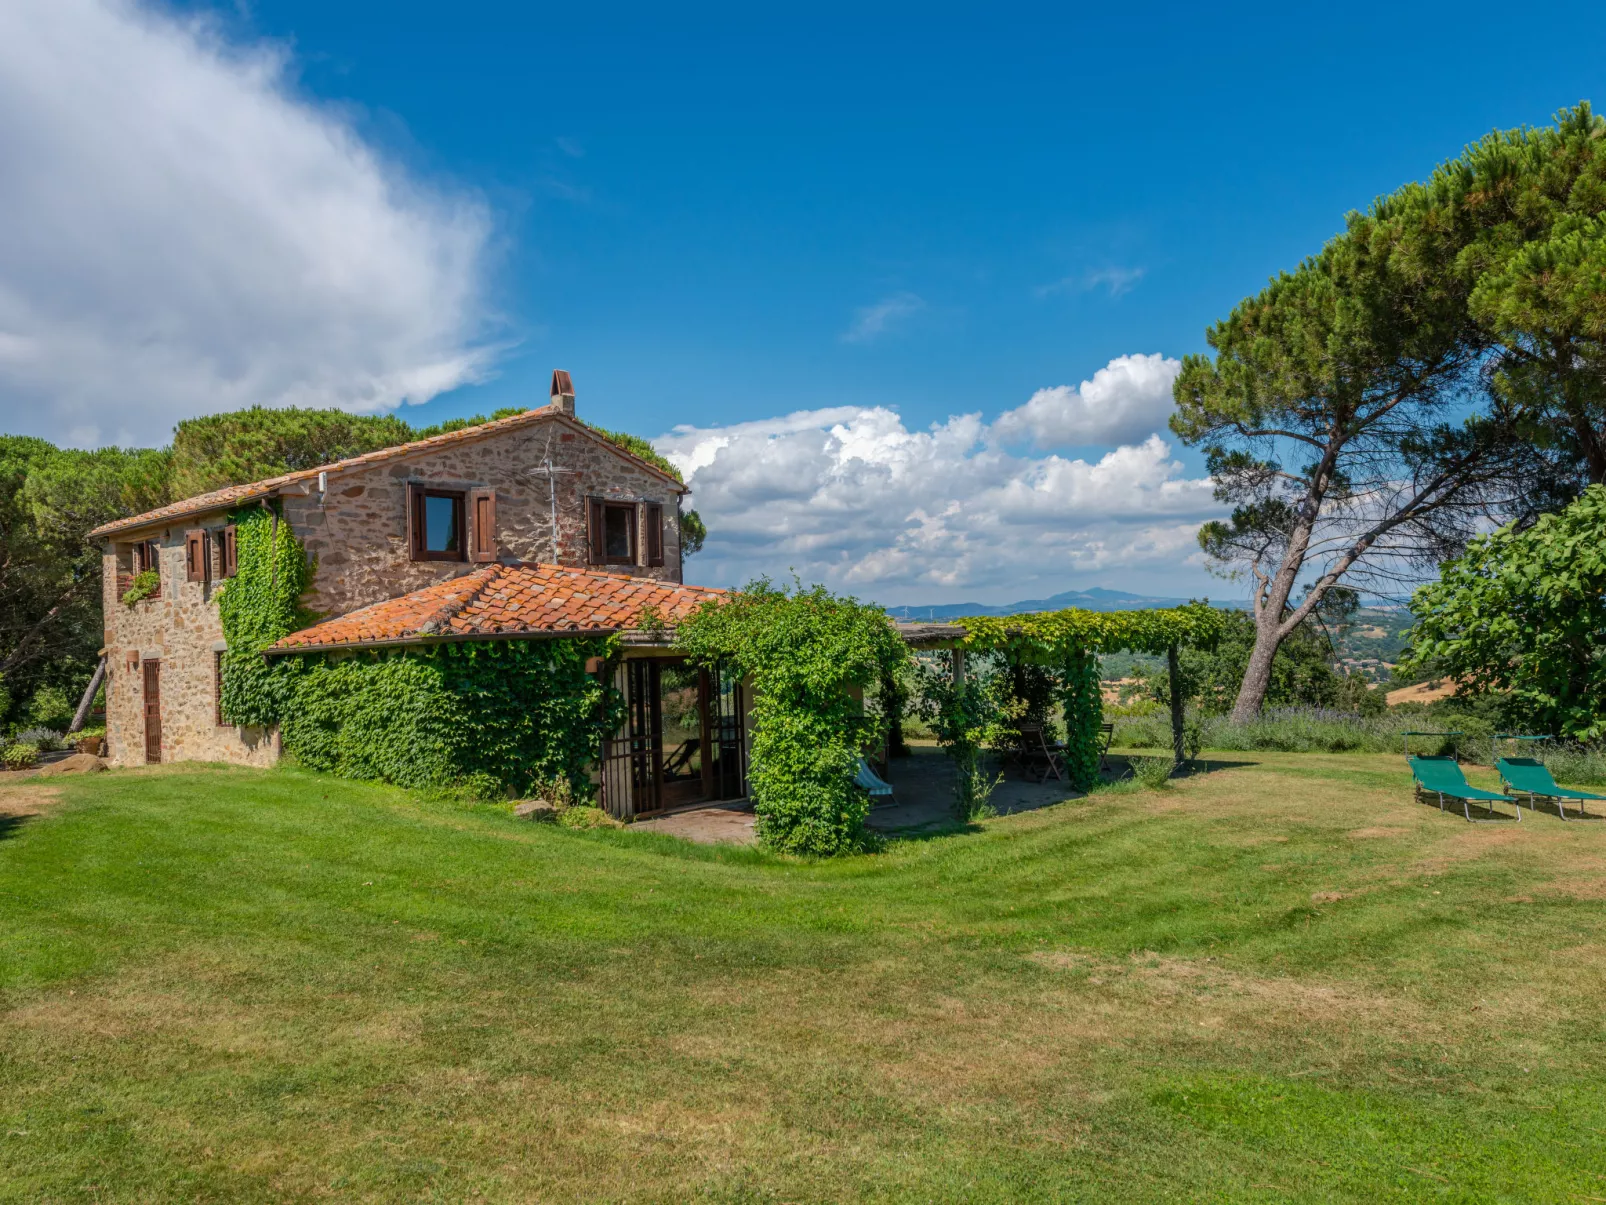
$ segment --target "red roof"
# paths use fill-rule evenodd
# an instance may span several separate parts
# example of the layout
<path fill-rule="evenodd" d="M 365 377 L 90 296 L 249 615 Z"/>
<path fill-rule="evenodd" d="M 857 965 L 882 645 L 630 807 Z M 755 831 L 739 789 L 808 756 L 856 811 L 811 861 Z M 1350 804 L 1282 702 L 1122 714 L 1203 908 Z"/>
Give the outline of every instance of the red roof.
<path fill-rule="evenodd" d="M 504 418 L 352 457 L 333 463 L 254 482 L 224 488 L 178 501 L 142 514 L 104 524 L 88 532 L 88 538 L 96 538 L 181 517 L 215 511 L 272 494 L 288 485 L 315 480 L 320 473 L 334 474 L 404 456 L 492 436 L 539 421 L 558 421 L 591 436 L 616 454 L 670 482 L 678 492 L 686 493 L 685 485 L 658 467 L 603 437 L 587 425 L 563 413 L 553 404 Z"/>
<path fill-rule="evenodd" d="M 274 652 L 432 642 L 440 640 L 639 631 L 644 610 L 653 606 L 666 626 L 690 616 L 705 601 L 726 596 L 726 590 L 675 584 L 621 574 L 538 563 L 488 566 L 400 597 L 365 607 L 284 637 L 267 651 Z"/>

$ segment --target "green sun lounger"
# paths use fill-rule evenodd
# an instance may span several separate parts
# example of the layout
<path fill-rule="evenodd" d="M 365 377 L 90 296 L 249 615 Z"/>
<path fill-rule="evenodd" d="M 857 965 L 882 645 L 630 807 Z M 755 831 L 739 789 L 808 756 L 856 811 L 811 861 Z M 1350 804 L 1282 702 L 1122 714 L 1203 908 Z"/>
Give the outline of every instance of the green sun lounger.
<path fill-rule="evenodd" d="M 1568 789 L 1557 785 L 1547 767 L 1537 760 L 1525 758 L 1498 759 L 1496 766 L 1509 793 L 1513 795 L 1528 795 L 1531 809 L 1536 799 L 1548 799 L 1555 803 L 1561 819 L 1566 820 L 1564 800 L 1573 800 L 1579 803 L 1577 819 L 1606 819 L 1606 817 L 1589 815 L 1583 806 L 1586 801 L 1606 801 L 1606 795 Z"/>
<path fill-rule="evenodd" d="M 861 758 L 855 778 L 855 784 L 866 792 L 874 800 L 892 801 L 894 794 L 894 788 L 875 773 L 866 760 Z"/>
<path fill-rule="evenodd" d="M 1464 816 L 1470 822 L 1483 822 L 1514 819 L 1487 808 L 1492 814 L 1488 817 L 1475 819 L 1470 813 L 1470 803 L 1475 802 L 1487 804 L 1499 802 L 1512 804 L 1516 810 L 1515 820 L 1521 820 L 1520 804 L 1513 797 L 1476 788 L 1468 784 L 1457 761 L 1453 757 L 1412 755 L 1408 759 L 1415 782 L 1418 799 L 1435 796 L 1441 810 L 1445 810 L 1445 799 L 1457 800 L 1462 803 Z"/>

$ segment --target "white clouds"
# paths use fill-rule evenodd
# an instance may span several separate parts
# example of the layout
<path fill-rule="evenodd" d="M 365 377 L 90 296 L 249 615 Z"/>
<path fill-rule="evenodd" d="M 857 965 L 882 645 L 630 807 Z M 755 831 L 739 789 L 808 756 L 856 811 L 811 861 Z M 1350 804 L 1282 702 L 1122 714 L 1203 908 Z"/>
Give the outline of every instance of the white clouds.
<path fill-rule="evenodd" d="M 480 283 L 489 222 L 482 205 L 429 192 L 377 156 L 339 119 L 291 95 L 283 57 L 270 49 L 230 50 L 204 24 L 181 24 L 116 0 L 10 0 L 0 6 L 0 326 L 0 427 L 82 442 L 162 442 L 178 417 L 254 404 L 334 405 L 367 412 L 418 401 L 482 376 L 487 368 Z"/>
<path fill-rule="evenodd" d="M 696 505 L 711 530 L 707 548 L 693 564 L 698 581 L 736 584 L 762 571 L 782 576 L 794 568 L 802 577 L 884 599 L 913 587 L 931 590 L 1002 586 L 1008 589 L 1111 569 L 1175 569 L 1195 556 L 1198 523 L 1219 513 L 1208 480 L 1190 479 L 1158 435 L 1114 450 L 1096 460 L 1015 457 L 990 444 L 980 415 L 957 416 L 924 432 L 907 431 L 898 415 L 884 408 L 836 408 L 720 428 L 682 428 L 653 442 L 688 474 Z"/>
<path fill-rule="evenodd" d="M 1041 448 L 1131 443 L 1156 430 L 1163 429 L 1173 408 L 1172 385 L 1180 369 L 1180 361 L 1159 355 L 1136 354 L 1115 358 L 1078 387 L 1060 386 L 1038 390 L 1025 405 L 1001 414 L 992 431 L 1003 441 L 1030 440 Z"/>
<path fill-rule="evenodd" d="M 886 297 L 872 305 L 856 309 L 853 324 L 840 336 L 844 343 L 868 343 L 887 333 L 901 322 L 925 308 L 924 300 L 913 293 L 902 292 Z"/>

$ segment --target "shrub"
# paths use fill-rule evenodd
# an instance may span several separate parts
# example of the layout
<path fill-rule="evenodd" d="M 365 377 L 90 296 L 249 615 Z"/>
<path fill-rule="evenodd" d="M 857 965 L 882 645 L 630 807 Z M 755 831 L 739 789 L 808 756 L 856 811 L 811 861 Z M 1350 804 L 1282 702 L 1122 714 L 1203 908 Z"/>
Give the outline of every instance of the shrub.
<path fill-rule="evenodd" d="M 908 651 L 882 609 L 832 594 L 822 586 L 786 591 L 761 578 L 720 602 L 709 602 L 677 628 L 677 647 L 695 660 L 708 664 L 727 657 L 755 687 L 750 781 L 760 841 L 772 848 L 800 854 L 830 855 L 866 846 L 864 823 L 870 800 L 853 782 L 862 752 L 881 743 L 881 718 L 868 713 L 851 694 L 881 681 L 909 657 Z"/>
<path fill-rule="evenodd" d="M 558 824 L 573 829 L 591 829 L 617 826 L 617 822 L 600 807 L 585 805 L 565 808 L 558 813 Z"/>
<path fill-rule="evenodd" d="M 1518 755 L 1535 757 L 1543 761 L 1558 782 L 1588 786 L 1606 785 L 1606 745 L 1600 744 L 1559 743 L 1553 746 L 1522 750 Z"/>
<path fill-rule="evenodd" d="M 33 745 L 22 743 L 15 743 L 5 747 L 0 753 L 0 763 L 8 770 L 22 770 L 30 768 L 36 764 L 38 752 Z"/>
<path fill-rule="evenodd" d="M 1157 790 L 1167 788 L 1174 769 L 1174 760 L 1168 757 L 1136 757 L 1129 760 L 1134 778 L 1147 789 Z"/>
<path fill-rule="evenodd" d="M 156 594 L 160 586 L 159 570 L 152 568 L 139 573 L 132 578 L 129 588 L 121 597 L 121 602 L 126 605 L 132 605 Z"/>
<path fill-rule="evenodd" d="M 35 727 L 18 732 L 14 738 L 17 743 L 30 746 L 40 752 L 52 752 L 61 750 L 67 747 L 60 732 L 46 727 Z"/>
<path fill-rule="evenodd" d="M 56 686 L 44 685 L 35 691 L 28 705 L 26 713 L 28 722 L 35 727 L 64 731 L 74 718 L 75 706 L 62 689 Z"/>

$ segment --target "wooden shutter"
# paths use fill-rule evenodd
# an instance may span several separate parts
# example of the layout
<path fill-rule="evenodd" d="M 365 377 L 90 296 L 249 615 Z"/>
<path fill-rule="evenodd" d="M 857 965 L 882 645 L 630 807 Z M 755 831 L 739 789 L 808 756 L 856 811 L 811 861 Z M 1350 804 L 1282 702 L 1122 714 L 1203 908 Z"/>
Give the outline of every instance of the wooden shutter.
<path fill-rule="evenodd" d="M 220 529 L 218 534 L 219 552 L 219 571 L 222 578 L 234 577 L 238 571 L 237 536 L 237 527 L 231 524 Z"/>
<path fill-rule="evenodd" d="M 190 529 L 185 531 L 186 565 L 186 580 L 190 582 L 206 582 L 209 578 L 209 567 L 206 559 L 207 547 L 206 532 L 202 529 Z"/>
<path fill-rule="evenodd" d="M 645 506 L 645 535 L 647 562 L 648 566 L 662 566 L 664 562 L 663 507 L 660 503 L 648 502 Z"/>
<path fill-rule="evenodd" d="M 605 520 L 604 502 L 602 498 L 590 497 L 587 501 L 588 559 L 590 564 L 603 564 L 605 560 L 604 532 Z"/>
<path fill-rule="evenodd" d="M 477 562 L 493 562 L 497 555 L 497 534 L 494 490 L 477 489 L 468 492 L 470 536 L 470 560 Z"/>
<path fill-rule="evenodd" d="M 407 540 L 410 560 L 417 561 L 424 560 L 425 531 L 424 500 L 422 487 L 416 484 L 409 484 L 407 488 L 406 515 Z"/>

